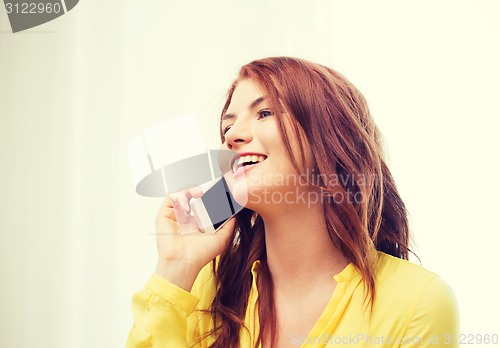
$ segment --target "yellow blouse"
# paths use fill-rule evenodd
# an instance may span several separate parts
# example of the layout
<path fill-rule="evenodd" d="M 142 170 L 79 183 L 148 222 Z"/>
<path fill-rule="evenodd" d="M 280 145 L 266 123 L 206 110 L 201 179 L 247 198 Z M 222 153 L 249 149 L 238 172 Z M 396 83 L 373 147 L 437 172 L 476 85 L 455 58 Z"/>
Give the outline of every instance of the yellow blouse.
<path fill-rule="evenodd" d="M 378 257 L 375 280 L 376 296 L 373 303 L 372 317 L 364 304 L 365 288 L 358 270 L 352 263 L 332 278 L 338 283 L 327 305 L 319 319 L 306 337 L 292 334 L 289 343 L 298 347 L 316 348 L 323 347 L 459 347 L 454 338 L 458 336 L 458 313 L 455 297 L 451 289 L 438 275 L 410 262 L 396 258 L 381 252 L 377 252 Z M 214 342 L 214 337 L 208 337 L 199 344 L 194 345 L 200 335 L 212 329 L 213 325 L 210 315 L 195 311 L 200 308 L 208 309 L 215 295 L 214 281 L 210 262 L 199 274 L 190 293 L 154 274 L 142 290 L 134 294 L 132 306 L 135 323 L 130 332 L 126 347 L 164 347 L 168 348 L 207 347 Z M 252 334 L 249 336 L 246 330 L 241 330 L 240 338 L 241 348 L 252 347 L 259 331 L 258 322 L 254 316 L 258 292 L 256 285 L 259 261 L 255 261 L 252 268 L 253 282 L 245 319 L 246 324 Z"/>

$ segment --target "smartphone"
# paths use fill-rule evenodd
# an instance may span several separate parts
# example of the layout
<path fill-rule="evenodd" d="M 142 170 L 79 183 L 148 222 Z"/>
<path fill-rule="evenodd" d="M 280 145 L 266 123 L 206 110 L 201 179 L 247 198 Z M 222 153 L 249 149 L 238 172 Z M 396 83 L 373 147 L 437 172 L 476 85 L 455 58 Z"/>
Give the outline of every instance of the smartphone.
<path fill-rule="evenodd" d="M 228 187 L 227 183 L 224 177 L 222 177 L 209 183 L 208 188 L 203 189 L 204 193 L 203 197 L 191 199 L 190 203 L 191 209 L 200 229 L 206 233 L 215 233 L 219 229 L 232 217 L 244 208 L 244 207 L 237 203 Z"/>

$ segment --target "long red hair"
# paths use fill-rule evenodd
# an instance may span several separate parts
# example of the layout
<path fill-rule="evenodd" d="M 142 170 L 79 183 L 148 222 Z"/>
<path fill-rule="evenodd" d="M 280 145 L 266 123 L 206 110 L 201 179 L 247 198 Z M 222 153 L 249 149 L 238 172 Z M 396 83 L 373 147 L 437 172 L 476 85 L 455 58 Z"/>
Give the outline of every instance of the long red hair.
<path fill-rule="evenodd" d="M 285 111 L 291 115 L 297 139 L 305 135 L 305 141 L 299 142 L 301 159 L 294 158 L 283 120 L 276 116 L 281 135 L 297 173 L 303 172 L 298 163 L 305 163 L 304 148 L 309 145 L 313 157 L 314 171 L 321 180 L 319 184 L 325 192 L 338 198 L 334 201 L 323 204 L 327 228 L 331 241 L 360 272 L 367 290 L 368 302 L 372 302 L 375 295 L 373 250 L 379 250 L 399 258 L 408 259 L 409 245 L 409 232 L 407 211 L 384 160 L 379 132 L 371 116 L 364 96 L 344 77 L 330 68 L 303 60 L 289 57 L 274 57 L 254 61 L 242 67 L 236 80 L 229 89 L 222 115 L 226 113 L 236 86 L 241 79 L 253 79 L 265 93 L 273 110 Z M 239 347 L 239 337 L 241 329 L 246 329 L 244 322 L 247 304 L 252 282 L 251 267 L 256 260 L 261 260 L 257 285 L 259 295 L 257 303 L 260 330 L 255 347 L 269 338 L 273 343 L 277 326 L 273 295 L 273 282 L 267 264 L 263 219 L 250 209 L 244 209 L 236 217 L 236 227 L 226 249 L 222 252 L 218 263 L 214 260 L 212 264 L 216 283 L 216 295 L 209 310 L 214 323 L 214 330 L 206 335 L 213 335 L 215 339 L 212 348 Z M 347 199 L 348 192 L 364 198 L 357 200 Z M 324 180 L 333 177 L 349 180 Z M 362 182 L 349 178 L 363 178 Z"/>

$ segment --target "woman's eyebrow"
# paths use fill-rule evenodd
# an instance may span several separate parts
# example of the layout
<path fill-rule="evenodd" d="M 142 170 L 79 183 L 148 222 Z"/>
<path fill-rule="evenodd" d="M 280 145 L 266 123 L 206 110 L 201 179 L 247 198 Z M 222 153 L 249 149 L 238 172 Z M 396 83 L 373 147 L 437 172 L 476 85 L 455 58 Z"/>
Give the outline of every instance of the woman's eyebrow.
<path fill-rule="evenodd" d="M 252 109 L 259 105 L 261 103 L 265 100 L 265 97 L 263 96 L 261 97 L 260 97 L 255 100 L 250 104 L 249 109 Z"/>
<path fill-rule="evenodd" d="M 235 118 L 235 115 L 233 114 L 226 114 L 222 116 L 221 121 L 223 121 Z"/>
<path fill-rule="evenodd" d="M 256 107 L 264 101 L 265 101 L 265 97 L 263 96 L 256 99 L 249 105 L 248 109 L 250 110 Z M 222 116 L 221 121 L 226 121 L 224 120 L 232 119 L 236 117 L 234 114 L 230 113 L 229 113 Z"/>

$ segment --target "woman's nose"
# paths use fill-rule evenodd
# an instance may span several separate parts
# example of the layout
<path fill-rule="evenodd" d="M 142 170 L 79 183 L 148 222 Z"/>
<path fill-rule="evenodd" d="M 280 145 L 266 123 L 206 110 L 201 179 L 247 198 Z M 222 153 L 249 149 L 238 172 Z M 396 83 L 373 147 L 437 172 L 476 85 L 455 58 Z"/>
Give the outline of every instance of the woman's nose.
<path fill-rule="evenodd" d="M 225 134 L 225 138 L 228 149 L 232 149 L 242 144 L 250 142 L 253 138 L 250 125 L 246 123 L 236 121 Z"/>

